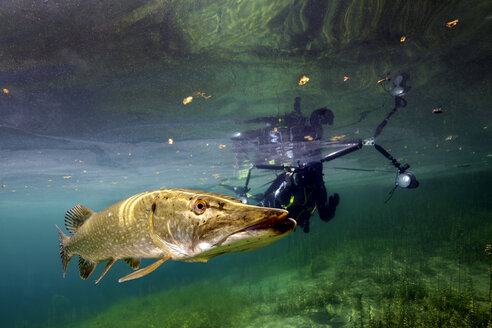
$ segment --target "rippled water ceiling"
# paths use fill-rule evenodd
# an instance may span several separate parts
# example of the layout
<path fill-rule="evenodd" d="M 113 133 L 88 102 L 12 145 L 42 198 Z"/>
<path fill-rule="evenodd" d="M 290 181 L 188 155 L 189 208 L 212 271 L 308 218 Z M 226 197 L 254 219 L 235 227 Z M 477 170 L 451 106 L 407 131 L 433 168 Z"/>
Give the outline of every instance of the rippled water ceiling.
<path fill-rule="evenodd" d="M 171 137 L 177 141 L 189 138 L 227 138 L 237 127 L 231 126 L 234 120 L 268 114 L 279 114 L 291 111 L 294 97 L 301 95 L 305 112 L 325 105 L 335 111 L 335 128 L 356 121 L 362 111 L 379 106 L 384 96 L 376 82 L 387 73 L 409 72 L 412 91 L 408 96 L 412 114 L 404 119 L 410 124 L 393 126 L 409 130 L 414 135 L 432 139 L 436 130 L 432 109 L 442 106 L 447 116 L 440 124 L 445 134 L 479 138 L 491 115 L 483 109 L 491 102 L 490 64 L 492 21 L 492 4 L 488 1 L 269 1 L 224 1 L 58 1 L 4 1 L 0 7 L 0 88 L 9 91 L 0 98 L 1 126 L 15 130 L 3 130 L 5 147 L 11 147 L 10 137 L 17 133 L 135 142 L 150 140 L 165 142 Z M 372 116 L 360 123 L 360 128 L 372 129 L 382 117 Z M 304 73 L 311 81 L 302 88 L 296 85 Z M 140 128 L 141 124 L 164 124 L 166 132 L 159 128 Z M 182 101 L 194 95 L 194 101 L 184 105 Z M 204 130 L 203 126 L 217 126 L 221 128 Z M 177 127 L 173 123 L 191 125 Z"/>

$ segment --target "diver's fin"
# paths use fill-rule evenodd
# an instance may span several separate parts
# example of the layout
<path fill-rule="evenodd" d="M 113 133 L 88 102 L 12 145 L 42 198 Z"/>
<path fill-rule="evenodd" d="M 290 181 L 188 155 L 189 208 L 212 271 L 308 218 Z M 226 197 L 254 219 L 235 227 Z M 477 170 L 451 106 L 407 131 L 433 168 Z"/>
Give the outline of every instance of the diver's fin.
<path fill-rule="evenodd" d="M 79 255 L 79 273 L 81 278 L 85 280 L 89 277 L 94 270 L 97 264 L 91 261 L 84 259 L 83 257 Z"/>
<path fill-rule="evenodd" d="M 138 269 L 140 264 L 140 259 L 138 258 L 128 258 L 124 259 L 127 264 L 134 269 Z"/>
<path fill-rule="evenodd" d="M 135 279 L 140 278 L 152 272 L 156 269 L 169 258 L 163 258 L 159 260 L 148 266 L 144 268 L 134 272 L 118 280 L 120 281 L 117 282 L 124 282 L 126 281 Z"/>
<path fill-rule="evenodd" d="M 79 204 L 74 207 L 68 211 L 65 216 L 65 226 L 71 233 L 75 233 L 78 228 L 83 225 L 83 223 L 95 212 Z"/>
<path fill-rule="evenodd" d="M 57 228 L 59 235 L 59 251 L 61 258 L 62 262 L 63 278 L 65 278 L 66 270 L 71 257 L 66 253 L 65 248 L 66 243 L 70 240 L 70 237 L 66 235 L 60 230 L 58 226 L 55 227 Z"/>
<path fill-rule="evenodd" d="M 99 283 L 99 282 L 107 272 L 110 268 L 116 261 L 114 259 L 110 259 L 112 260 L 109 260 L 103 272 L 99 278 L 95 281 L 95 284 Z"/>

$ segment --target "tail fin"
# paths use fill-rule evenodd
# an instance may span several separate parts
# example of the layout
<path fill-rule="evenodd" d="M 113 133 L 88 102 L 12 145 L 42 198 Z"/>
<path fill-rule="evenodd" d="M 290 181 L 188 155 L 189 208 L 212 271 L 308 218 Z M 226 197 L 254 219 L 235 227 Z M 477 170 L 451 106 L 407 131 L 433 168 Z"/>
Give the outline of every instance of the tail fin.
<path fill-rule="evenodd" d="M 70 237 L 66 235 L 60 230 L 58 226 L 55 227 L 57 228 L 59 235 L 59 243 L 60 250 L 59 250 L 62 262 L 63 276 L 65 279 L 66 270 L 69 262 L 71 258 L 65 251 L 65 247 L 66 243 L 70 240 Z"/>

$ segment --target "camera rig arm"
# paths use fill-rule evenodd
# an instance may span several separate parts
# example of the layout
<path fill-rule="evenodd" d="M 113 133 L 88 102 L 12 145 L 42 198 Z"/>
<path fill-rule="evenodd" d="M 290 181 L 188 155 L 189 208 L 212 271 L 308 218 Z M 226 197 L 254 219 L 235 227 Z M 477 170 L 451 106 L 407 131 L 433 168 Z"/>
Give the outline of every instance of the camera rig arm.
<path fill-rule="evenodd" d="M 346 155 L 362 148 L 363 144 L 364 144 L 362 140 L 358 139 L 360 140 L 351 141 L 347 141 L 339 144 L 343 144 L 347 146 L 346 147 L 337 151 L 331 153 L 327 155 L 323 158 L 321 160 L 322 163 L 327 162 Z"/>

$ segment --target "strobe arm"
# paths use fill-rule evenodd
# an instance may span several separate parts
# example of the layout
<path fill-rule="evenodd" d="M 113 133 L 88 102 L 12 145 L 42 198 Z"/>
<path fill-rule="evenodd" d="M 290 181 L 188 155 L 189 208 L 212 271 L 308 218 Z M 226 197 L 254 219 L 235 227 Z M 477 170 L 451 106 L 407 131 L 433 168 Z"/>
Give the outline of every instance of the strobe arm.
<path fill-rule="evenodd" d="M 388 122 L 392 115 L 396 113 L 398 107 L 395 106 L 389 113 L 385 118 L 377 127 L 374 134 L 373 138 L 375 138 L 381 134 L 384 128 Z"/>
<path fill-rule="evenodd" d="M 331 153 L 327 155 L 323 158 L 322 157 L 321 162 L 327 162 L 343 156 L 360 149 L 362 148 L 363 144 L 362 140 L 356 140 L 351 143 L 346 147 L 337 151 Z"/>
<path fill-rule="evenodd" d="M 282 165 L 264 164 L 255 164 L 254 167 L 260 169 L 278 170 L 282 170 L 289 169 L 290 167 Z"/>
<path fill-rule="evenodd" d="M 411 166 L 408 164 L 401 164 L 392 156 L 387 152 L 384 148 L 377 144 L 374 144 L 375 149 L 379 152 L 385 157 L 391 161 L 394 167 L 395 166 L 397 168 L 399 173 L 405 172 Z"/>

